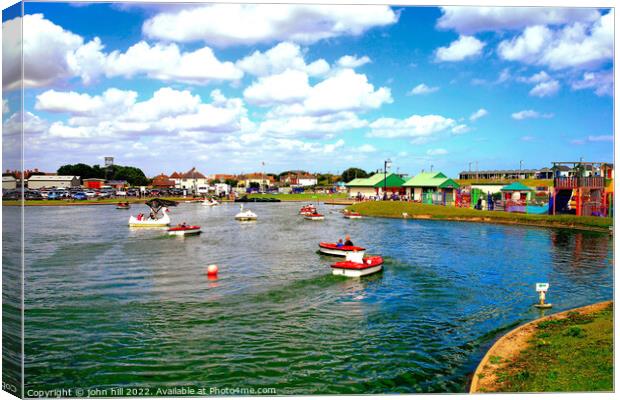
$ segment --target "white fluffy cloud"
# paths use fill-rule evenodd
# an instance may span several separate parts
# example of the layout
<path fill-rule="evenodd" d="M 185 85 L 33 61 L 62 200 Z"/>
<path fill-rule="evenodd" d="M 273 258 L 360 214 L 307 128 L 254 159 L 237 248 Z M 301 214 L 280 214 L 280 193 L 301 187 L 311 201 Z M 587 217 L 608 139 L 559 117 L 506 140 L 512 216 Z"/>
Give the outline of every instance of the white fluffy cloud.
<path fill-rule="evenodd" d="M 24 34 L 24 86 L 28 88 L 49 86 L 59 81 L 80 77 L 82 81 L 87 84 L 102 76 L 111 77 L 121 76 L 129 78 L 140 75 L 165 81 L 176 81 L 194 84 L 206 84 L 212 81 L 230 80 L 235 81 L 243 78 L 243 71 L 235 66 L 232 62 L 218 60 L 211 48 L 205 47 L 189 52 L 182 52 L 176 44 L 157 44 L 151 45 L 144 41 L 137 43 L 129 48 L 126 52 L 114 51 L 108 54 L 104 52 L 104 46 L 100 39 L 96 37 L 86 44 L 83 38 L 44 18 L 41 13 L 23 16 Z M 3 30 L 7 43 L 3 48 L 3 87 L 8 90 L 18 88 L 20 79 L 19 62 L 20 52 L 19 33 L 21 28 L 22 18 L 16 18 L 3 23 Z"/>
<path fill-rule="evenodd" d="M 72 72 L 67 60 L 67 55 L 73 52 L 82 46 L 84 42 L 82 38 L 45 19 L 42 14 L 32 14 L 10 20 L 3 23 L 3 36 L 5 43 L 3 43 L 3 87 L 8 90 L 19 88 L 21 76 L 20 64 L 22 46 L 21 37 L 23 26 L 24 87 L 39 87 L 47 85 L 56 80 L 70 77 Z"/>
<path fill-rule="evenodd" d="M 245 99 L 250 103 L 265 106 L 277 104 L 284 104 L 300 102 L 307 98 L 311 90 L 308 79 L 308 75 L 305 72 L 293 70 L 287 70 L 279 74 L 262 77 L 245 89 L 243 94 Z"/>
<path fill-rule="evenodd" d="M 288 70 L 294 70 L 303 71 L 312 76 L 320 76 L 326 74 L 330 69 L 329 64 L 323 59 L 319 59 L 307 65 L 300 45 L 289 42 L 281 42 L 272 48 L 264 52 L 256 51 L 240 60 L 235 64 L 242 70 L 253 75 L 260 76 L 264 76 L 278 74 Z"/>
<path fill-rule="evenodd" d="M 47 91 L 37 96 L 36 108 L 42 111 L 69 114 L 67 122 L 60 121 L 54 122 L 49 129 L 49 137 L 66 139 L 117 138 L 139 137 L 155 135 L 190 137 L 195 140 L 216 141 L 222 133 L 241 132 L 253 128 L 253 124 L 247 119 L 247 111 L 241 99 L 228 99 L 218 90 L 211 91 L 211 103 L 204 103 L 198 95 L 193 95 L 188 91 L 180 91 L 169 88 L 162 88 L 155 92 L 150 99 L 136 103 L 136 93 L 112 88 L 97 96 L 68 92 Z"/>
<path fill-rule="evenodd" d="M 254 137 L 257 140 L 267 137 L 282 137 L 301 136 L 313 138 L 321 138 L 330 137 L 345 131 L 366 127 L 368 125 L 367 121 L 360 119 L 354 112 L 341 112 L 337 113 L 319 116 L 304 115 L 282 116 L 270 116 L 261 123 L 258 128 L 257 133 Z"/>
<path fill-rule="evenodd" d="M 480 55 L 485 45 L 485 43 L 472 36 L 460 36 L 457 40 L 452 42 L 448 47 L 441 47 L 436 50 L 435 55 L 437 61 L 446 62 L 451 62 L 462 61 L 462 60 Z"/>
<path fill-rule="evenodd" d="M 456 122 L 452 119 L 437 115 L 413 115 L 405 119 L 385 118 L 380 118 L 376 120 L 369 125 L 371 129 L 369 136 L 374 137 L 390 138 L 409 137 L 413 138 L 420 137 L 427 137 L 446 130 L 455 126 Z"/>
<path fill-rule="evenodd" d="M 558 92 L 560 88 L 560 83 L 556 80 L 551 80 L 539 83 L 535 87 L 530 90 L 529 95 L 539 97 L 549 97 L 554 95 Z"/>
<path fill-rule="evenodd" d="M 594 89 L 596 94 L 599 96 L 606 96 L 604 95 L 612 96 L 613 94 L 614 79 L 612 71 L 603 71 L 601 72 L 588 72 L 584 73 L 581 79 L 576 81 L 572 82 L 571 87 L 573 90 Z"/>
<path fill-rule="evenodd" d="M 614 14 L 613 10 L 599 18 L 591 24 L 577 22 L 557 30 L 541 25 L 530 26 L 525 29 L 522 34 L 514 38 L 502 41 L 498 46 L 498 53 L 501 58 L 512 61 L 517 61 L 534 65 L 544 65 L 554 70 L 569 68 L 590 68 L 612 60 L 613 56 L 613 45 L 614 33 L 613 28 Z"/>
<path fill-rule="evenodd" d="M 488 115 L 488 111 L 486 109 L 482 108 L 473 113 L 471 115 L 469 118 L 472 122 L 484 117 L 484 116 Z"/>
<path fill-rule="evenodd" d="M 408 94 L 413 95 L 421 95 L 433 93 L 439 90 L 439 87 L 431 87 L 423 83 L 422 83 L 413 88 L 412 90 L 408 92 Z"/>
<path fill-rule="evenodd" d="M 105 57 L 104 72 L 107 77 L 122 76 L 130 78 L 136 75 L 143 74 L 153 78 L 168 81 L 172 80 L 196 84 L 204 84 L 214 80 L 237 80 L 243 77 L 243 72 L 230 61 L 223 62 L 217 59 L 210 47 L 204 47 L 191 52 L 182 52 L 176 44 L 156 44 L 152 46 L 142 41 L 130 47 L 124 54 L 116 50 Z"/>
<path fill-rule="evenodd" d="M 530 119 L 537 118 L 552 118 L 554 114 L 548 113 L 540 113 L 536 111 L 532 110 L 521 110 L 523 111 L 516 112 L 511 115 L 513 119 L 518 120 Z"/>
<path fill-rule="evenodd" d="M 364 65 L 371 62 L 370 58 L 367 56 L 363 56 L 358 58 L 356 55 L 350 56 L 352 55 L 346 55 L 338 59 L 337 63 L 340 67 L 347 68 L 356 68 Z"/>
<path fill-rule="evenodd" d="M 456 6 L 441 7 L 443 15 L 438 20 L 437 27 L 444 29 L 450 29 L 466 35 L 487 31 L 519 30 L 532 25 L 556 25 L 577 22 L 592 22 L 598 18 L 599 14 L 596 9 L 561 7 L 482 7 Z"/>
<path fill-rule="evenodd" d="M 161 12 L 143 23 L 143 33 L 151 38 L 180 42 L 202 41 L 217 46 L 245 45 L 286 40 L 301 43 L 313 43 L 320 40 L 345 35 L 359 35 L 374 27 L 390 25 L 398 21 L 398 16 L 389 6 L 358 5 L 235 4 L 214 4 L 197 7 L 193 6 L 174 12 Z"/>
<path fill-rule="evenodd" d="M 347 111 L 356 112 L 379 108 L 382 104 L 393 102 L 390 89 L 386 87 L 375 88 L 368 80 L 366 75 L 357 73 L 351 69 L 338 69 L 334 73 L 324 80 L 311 87 L 304 98 L 297 102 L 293 102 L 287 95 L 288 88 L 283 87 L 281 91 L 279 86 L 263 84 L 268 78 L 264 78 L 263 82 L 259 80 L 251 93 L 252 97 L 247 100 L 255 101 L 259 98 L 264 99 L 263 104 L 275 104 L 279 96 L 284 99 L 283 103 L 292 103 L 277 106 L 269 113 L 276 116 L 291 115 L 311 115 L 318 116 Z M 303 86 L 301 74 L 288 74 L 291 80 L 299 80 L 295 85 L 300 88 L 297 94 L 301 94 Z"/>

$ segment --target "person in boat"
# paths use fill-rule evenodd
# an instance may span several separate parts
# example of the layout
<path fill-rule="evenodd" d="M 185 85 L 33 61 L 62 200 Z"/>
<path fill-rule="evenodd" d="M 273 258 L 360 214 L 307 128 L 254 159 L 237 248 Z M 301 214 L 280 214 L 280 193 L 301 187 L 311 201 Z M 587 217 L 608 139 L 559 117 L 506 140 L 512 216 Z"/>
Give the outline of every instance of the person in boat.
<path fill-rule="evenodd" d="M 151 212 L 149 216 L 149 217 L 151 220 L 155 220 L 156 218 L 156 214 L 153 212 Z"/>
<path fill-rule="evenodd" d="M 180 227 L 185 228 L 187 227 L 187 223 L 186 222 L 182 222 L 184 223 L 180 224 Z"/>
<path fill-rule="evenodd" d="M 336 245 L 338 247 L 343 247 L 344 245 L 342 238 L 339 238 L 339 239 Z"/>
<path fill-rule="evenodd" d="M 349 235 L 346 235 L 345 239 L 344 246 L 354 246 L 353 241 L 352 243 L 351 239 Z"/>
<path fill-rule="evenodd" d="M 141 213 L 139 213 L 136 218 L 138 221 L 142 221 L 144 215 Z"/>

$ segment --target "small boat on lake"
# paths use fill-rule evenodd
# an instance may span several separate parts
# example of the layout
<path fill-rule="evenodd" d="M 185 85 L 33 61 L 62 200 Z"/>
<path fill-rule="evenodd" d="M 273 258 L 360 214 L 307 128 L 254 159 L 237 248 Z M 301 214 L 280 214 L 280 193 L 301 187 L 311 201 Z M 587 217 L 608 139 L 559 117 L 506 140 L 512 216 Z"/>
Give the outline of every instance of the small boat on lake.
<path fill-rule="evenodd" d="M 344 218 L 351 219 L 361 219 L 362 217 L 362 215 L 360 213 L 346 210 L 343 213 Z"/>
<path fill-rule="evenodd" d="M 235 215 L 235 219 L 239 221 L 253 221 L 257 220 L 257 215 L 253 212 L 250 210 L 244 210 L 244 208 L 242 204 L 240 207 L 240 211 L 239 213 Z"/>
<path fill-rule="evenodd" d="M 383 258 L 380 256 L 374 256 L 364 257 L 364 252 L 355 252 L 347 254 L 345 261 L 337 262 L 331 265 L 333 275 L 339 275 L 349 277 L 359 277 L 369 275 L 381 271 L 383 263 Z"/>
<path fill-rule="evenodd" d="M 168 234 L 172 236 L 179 236 L 196 235 L 201 233 L 201 228 L 200 226 L 190 225 L 177 225 L 179 226 L 172 227 L 167 230 Z"/>
<path fill-rule="evenodd" d="M 212 198 L 210 199 L 205 199 L 202 203 L 203 206 L 216 206 L 220 205 L 220 203 L 214 199 Z"/>
<path fill-rule="evenodd" d="M 325 219 L 324 214 L 314 213 L 304 215 L 304 219 L 308 220 L 317 221 L 321 221 Z"/>
<path fill-rule="evenodd" d="M 357 246 L 339 246 L 335 243 L 319 242 L 319 252 L 329 255 L 336 256 L 344 257 L 348 254 L 354 252 L 362 252 L 366 250 L 365 248 Z"/>
<path fill-rule="evenodd" d="M 316 214 L 317 212 L 317 210 L 315 206 L 311 204 L 304 206 L 300 208 L 299 214 L 302 215 Z"/>
<path fill-rule="evenodd" d="M 131 227 L 164 227 L 170 225 L 171 220 L 168 214 L 170 210 L 166 207 L 175 206 L 179 203 L 173 201 L 156 198 L 148 201 L 145 204 L 150 208 L 151 212 L 147 215 L 141 213 L 136 216 L 131 215 L 127 224 Z M 162 212 L 163 216 L 159 218 L 159 212 Z"/>
<path fill-rule="evenodd" d="M 127 202 L 120 202 L 116 204 L 116 209 L 124 209 L 122 210 L 130 209 L 130 204 Z"/>

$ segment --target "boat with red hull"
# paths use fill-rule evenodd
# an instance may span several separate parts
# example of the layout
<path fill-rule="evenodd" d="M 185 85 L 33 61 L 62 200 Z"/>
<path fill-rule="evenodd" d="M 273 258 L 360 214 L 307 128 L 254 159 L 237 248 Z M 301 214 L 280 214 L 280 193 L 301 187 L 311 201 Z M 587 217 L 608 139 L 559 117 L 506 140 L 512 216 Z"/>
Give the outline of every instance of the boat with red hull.
<path fill-rule="evenodd" d="M 167 230 L 168 234 L 173 236 L 177 236 L 196 235 L 201 233 L 201 227 L 199 226 L 188 225 L 186 226 L 178 226 L 170 228 Z"/>
<path fill-rule="evenodd" d="M 323 214 L 321 214 L 314 212 L 316 213 L 307 214 L 303 215 L 306 220 L 319 221 L 326 219 L 325 218 Z"/>
<path fill-rule="evenodd" d="M 321 242 L 319 245 L 319 251 L 324 254 L 335 256 L 345 257 L 348 253 L 357 252 L 362 252 L 366 250 L 365 248 L 357 246 L 338 246 L 337 243 L 333 243 Z"/>
<path fill-rule="evenodd" d="M 344 261 L 337 262 L 331 265 L 333 275 L 340 275 L 350 277 L 359 277 L 372 274 L 381 271 L 383 263 L 383 258 L 380 256 L 373 256 L 363 257 L 363 252 L 346 255 L 348 258 Z"/>

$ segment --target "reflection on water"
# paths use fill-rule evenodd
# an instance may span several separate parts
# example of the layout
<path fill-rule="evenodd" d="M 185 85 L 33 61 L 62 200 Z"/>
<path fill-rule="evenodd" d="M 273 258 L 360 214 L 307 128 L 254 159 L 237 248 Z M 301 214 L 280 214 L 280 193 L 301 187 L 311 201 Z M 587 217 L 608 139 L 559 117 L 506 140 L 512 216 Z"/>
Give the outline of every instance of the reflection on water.
<path fill-rule="evenodd" d="M 550 282 L 549 300 L 557 311 L 612 297 L 612 247 L 609 235 L 521 227 L 449 222 L 378 219 L 346 220 L 337 213 L 338 207 L 321 206 L 328 217 L 322 222 L 303 221 L 297 214 L 298 204 L 252 204 L 260 219 L 254 224 L 240 224 L 232 219 L 239 209 L 232 205 L 209 208 L 184 203 L 172 210 L 172 220 L 202 225 L 203 235 L 184 238 L 167 237 L 162 230 L 129 230 L 126 224 L 129 213 L 110 206 L 29 208 L 26 218 L 27 253 L 26 288 L 26 388 L 147 386 L 158 387 L 174 385 L 276 387 L 278 394 L 464 392 L 467 378 L 494 338 L 517 323 L 537 317 L 535 282 Z M 386 258 L 383 273 L 356 280 L 333 276 L 328 265 L 334 259 L 316 253 L 318 241 L 335 240 L 349 233 L 355 242 Z M 206 266 L 215 263 L 220 269 L 217 281 L 207 279 Z"/>

